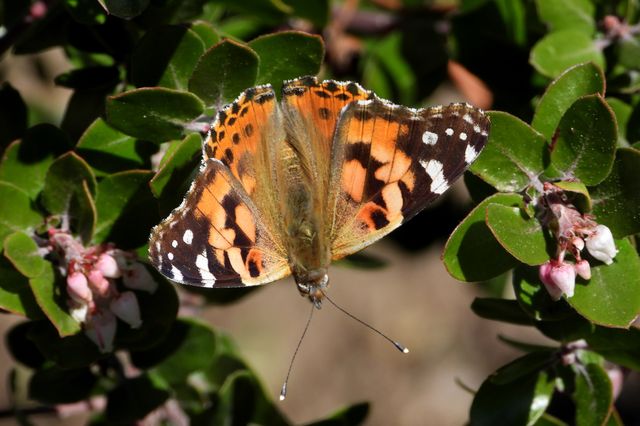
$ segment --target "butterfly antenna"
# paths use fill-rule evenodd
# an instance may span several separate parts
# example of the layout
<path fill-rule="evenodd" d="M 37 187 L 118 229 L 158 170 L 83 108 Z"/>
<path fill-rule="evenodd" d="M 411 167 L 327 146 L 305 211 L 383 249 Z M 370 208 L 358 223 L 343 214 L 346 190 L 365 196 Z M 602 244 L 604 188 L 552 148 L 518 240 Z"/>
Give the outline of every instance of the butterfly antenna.
<path fill-rule="evenodd" d="M 369 324 L 358 318 L 335 303 L 327 294 L 323 292 L 324 297 L 336 308 L 351 318 L 355 320 L 368 328 L 378 334 L 391 343 L 400 351 L 403 353 L 409 353 L 409 349 L 403 345 L 398 342 L 393 340 L 383 333 Z"/>
<path fill-rule="evenodd" d="M 284 382 L 282 386 L 279 398 L 282 402 L 286 397 L 288 381 L 292 370 L 292 368 L 295 360 L 304 338 L 306 334 L 310 324 L 313 314 L 314 310 L 316 309 L 314 305 L 311 305 L 311 310 L 303 332 L 300 338 L 291 360 L 287 374 Z"/>

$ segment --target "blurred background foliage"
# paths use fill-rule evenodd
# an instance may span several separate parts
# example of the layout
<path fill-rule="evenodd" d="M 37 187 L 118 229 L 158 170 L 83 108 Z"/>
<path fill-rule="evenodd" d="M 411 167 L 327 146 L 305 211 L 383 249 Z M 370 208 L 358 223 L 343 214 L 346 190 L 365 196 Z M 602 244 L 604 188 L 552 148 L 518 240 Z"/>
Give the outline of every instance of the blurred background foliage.
<path fill-rule="evenodd" d="M 527 188 L 513 187 L 508 168 L 486 154 L 465 178 L 473 202 L 458 188 L 391 235 L 393 247 L 381 250 L 392 262 L 383 261 L 375 250 L 339 262 L 376 281 L 393 281 L 380 300 L 405 291 L 387 270 L 408 275 L 435 244 L 437 251 L 463 218 L 444 255 L 448 270 L 457 280 L 482 281 L 471 309 L 479 316 L 521 326 L 535 326 L 547 339 L 533 337 L 535 345 L 503 337 L 507 344 L 527 353 L 470 390 L 477 391 L 469 412 L 470 424 L 639 424 L 637 372 L 640 343 L 637 328 L 625 329 L 638 313 L 638 261 L 634 235 L 638 233 L 637 149 L 640 138 L 639 74 L 640 68 L 640 6 L 636 0 L 433 0 L 5 0 L 0 2 L 0 199 L 0 237 L 4 241 L 0 270 L 0 304 L 4 312 L 25 318 L 6 332 L 7 348 L 13 358 L 9 379 L 10 404 L 0 414 L 26 424 L 39 413 L 72 413 L 90 424 L 129 424 L 142 419 L 149 424 L 292 424 L 286 408 L 273 402 L 273 389 L 264 390 L 260 376 L 275 374 L 250 367 L 231 337 L 215 325 L 228 326 L 229 304 L 243 302 L 251 290 L 200 291 L 175 287 L 150 269 L 157 291 L 135 290 L 144 325 L 135 331 L 120 322 L 114 343 L 116 351 L 101 353 L 66 310 L 63 272 L 40 257 L 50 229 L 65 225 L 87 247 L 102 247 L 108 243 L 146 257 L 149 229 L 179 203 L 197 169 L 202 138 L 216 110 L 248 87 L 306 75 L 356 81 L 379 96 L 412 107 L 463 100 L 494 112 L 491 145 L 507 149 L 523 141 L 539 147 L 550 145 L 574 101 L 603 107 L 589 117 L 605 120 L 612 130 L 593 143 L 594 163 L 605 155 L 609 169 L 600 176 L 578 175 L 590 187 L 578 190 L 587 211 L 621 187 L 629 191 L 617 210 L 593 208 L 613 230 L 626 269 L 618 269 L 631 291 L 612 305 L 598 305 L 596 293 L 583 293 L 572 302 L 551 302 L 531 268 L 549 258 L 542 238 L 531 251 L 520 250 L 518 238 L 500 231 L 523 225 L 499 215 L 485 219 L 486 197 L 498 191 L 511 192 L 491 197 L 492 206 L 516 208 Z M 377 383 L 389 403 L 374 401 L 369 424 L 429 424 L 423 411 L 413 409 L 431 396 L 414 389 L 388 396 L 398 384 L 391 362 L 379 362 L 375 368 L 389 370 L 390 383 Z M 365 422 L 371 406 L 352 396 L 313 422 L 302 406 L 295 414 L 309 424 L 353 425 Z M 289 351 L 271 342 L 262 349 L 263 365 L 284 373 Z M 470 237 L 477 249 L 461 254 L 457 237 L 487 219 L 489 229 Z M 333 393 L 313 382 L 296 390 L 298 405 L 313 405 L 314 393 Z M 478 320 L 458 306 L 453 322 L 472 334 Z M 538 161 L 559 167 L 566 158 L 532 158 L 531 151 L 513 156 L 528 166 Z M 401 319 L 416 341 L 424 340 L 420 314 L 413 314 L 412 321 Z M 493 349 L 457 343 L 456 352 L 472 347 L 471 353 L 491 360 Z M 191 318 L 209 307 L 227 310 L 211 313 L 215 327 Z M 302 316 L 296 311 L 282 321 L 298 334 Z M 333 351 L 334 327 L 321 343 L 322 351 Z M 363 343 L 363 350 L 348 357 L 371 356 L 377 352 Z M 382 306 L 394 317 L 404 306 Z M 502 357 L 482 365 L 486 369 L 499 367 Z M 298 370 L 318 368 L 299 359 Z M 443 411 L 468 410 L 451 402 Z M 580 115 L 588 106 L 577 105 L 571 114 Z M 447 370 L 448 383 L 461 373 Z M 340 383 L 360 380 L 355 372 Z M 362 290 L 352 290 L 351 297 L 360 299 Z M 433 274 L 421 269 L 419 281 Z M 589 346 L 572 345 L 585 338 Z M 355 340 L 367 331 L 357 328 Z M 392 269 L 395 260 L 404 270 Z"/>

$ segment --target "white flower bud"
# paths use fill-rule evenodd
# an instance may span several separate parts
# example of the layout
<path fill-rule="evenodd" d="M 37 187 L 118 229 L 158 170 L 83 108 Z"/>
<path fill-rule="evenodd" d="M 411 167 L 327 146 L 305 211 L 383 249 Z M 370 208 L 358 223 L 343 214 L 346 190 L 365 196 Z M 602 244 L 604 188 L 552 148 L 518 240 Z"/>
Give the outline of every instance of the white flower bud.
<path fill-rule="evenodd" d="M 565 263 L 559 263 L 558 265 L 554 265 L 551 270 L 550 275 L 552 281 L 568 298 L 574 295 L 576 272 L 573 265 Z"/>
<path fill-rule="evenodd" d="M 84 323 L 87 319 L 88 310 L 89 304 L 82 302 L 71 301 L 69 305 L 69 313 L 76 321 L 80 323 Z"/>
<path fill-rule="evenodd" d="M 581 277 L 586 280 L 590 280 L 591 278 L 591 272 L 590 265 L 588 261 L 584 259 L 582 259 L 575 264 L 575 270 L 577 274 Z"/>
<path fill-rule="evenodd" d="M 80 304 L 86 304 L 92 300 L 92 294 L 91 290 L 88 285 L 88 281 L 86 276 L 82 273 L 77 271 L 67 276 L 67 292 L 70 298 L 76 302 Z"/>
<path fill-rule="evenodd" d="M 586 241 L 586 247 L 590 254 L 596 259 L 608 265 L 612 263 L 618 251 L 615 246 L 614 240 L 610 229 L 604 225 L 601 224 L 596 226 L 592 235 L 590 235 Z"/>
<path fill-rule="evenodd" d="M 113 343 L 116 331 L 117 323 L 115 316 L 109 310 L 99 310 L 89 317 L 86 323 L 85 333 L 98 347 L 102 353 L 113 352 Z"/>
<path fill-rule="evenodd" d="M 110 302 L 110 310 L 119 318 L 131 326 L 131 328 L 139 328 L 142 323 L 140 316 L 140 311 L 137 299 L 134 293 L 130 291 L 126 291 L 121 294 Z"/>
<path fill-rule="evenodd" d="M 539 277 L 545 287 L 551 298 L 555 301 L 559 300 L 562 296 L 563 292 L 558 288 L 554 282 L 551 277 L 551 271 L 553 267 L 550 261 L 548 261 L 541 265 L 540 264 L 539 273 Z"/>
<path fill-rule="evenodd" d="M 123 271 L 123 284 L 130 289 L 141 290 L 151 293 L 155 292 L 158 285 L 149 272 L 142 263 L 136 262 L 131 264 L 129 268 Z"/>
<path fill-rule="evenodd" d="M 108 254 L 104 253 L 99 256 L 99 257 L 94 267 L 101 272 L 104 277 L 109 278 L 118 278 L 122 275 L 119 267 L 115 259 Z"/>

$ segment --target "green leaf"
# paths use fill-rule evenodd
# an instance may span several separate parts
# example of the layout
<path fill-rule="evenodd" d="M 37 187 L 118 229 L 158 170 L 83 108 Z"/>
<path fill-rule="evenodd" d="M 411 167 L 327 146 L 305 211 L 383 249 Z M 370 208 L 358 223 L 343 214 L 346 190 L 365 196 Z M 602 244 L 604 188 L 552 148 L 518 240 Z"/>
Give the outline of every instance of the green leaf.
<path fill-rule="evenodd" d="M 68 369 L 87 367 L 101 358 L 108 356 L 100 353 L 98 347 L 83 333 L 78 333 L 65 337 L 61 337 L 53 325 L 47 321 L 37 321 L 32 323 L 27 333 L 27 337 L 30 342 L 36 346 L 38 353 L 41 353 L 46 359 L 61 368 Z"/>
<path fill-rule="evenodd" d="M 524 263 L 530 265 L 539 265 L 549 260 L 550 256 L 548 253 L 553 251 L 553 247 L 547 247 L 544 230 L 536 218 L 527 217 L 521 208 L 502 205 L 500 204 L 488 204 L 486 210 L 486 217 L 487 225 L 492 232 L 497 241 L 515 258 Z"/>
<path fill-rule="evenodd" d="M 462 281 L 482 281 L 496 276 L 514 267 L 518 262 L 502 248 L 491 233 L 485 222 L 486 208 L 491 202 L 510 206 L 519 205 L 521 197 L 515 194 L 497 194 L 488 198 L 473 209 L 463 221 L 458 225 L 449 238 L 444 249 L 443 260 L 447 271 L 455 278 Z"/>
<path fill-rule="evenodd" d="M 537 106 L 532 122 L 532 127 L 549 139 L 553 136 L 563 115 L 576 100 L 585 95 L 599 93 L 604 96 L 605 86 L 605 79 L 602 69 L 593 63 L 589 62 L 571 67 L 565 71 L 549 85 Z M 560 4 L 561 2 L 553 2 Z"/>
<path fill-rule="evenodd" d="M 128 19 L 135 17 L 140 14 L 146 9 L 150 2 L 150 0 L 98 0 L 103 7 L 111 14 L 119 18 Z"/>
<path fill-rule="evenodd" d="M 46 360 L 40 352 L 37 347 L 28 335 L 34 324 L 40 323 L 40 321 L 25 321 L 16 324 L 9 330 L 6 336 L 6 347 L 14 360 L 34 370 L 39 368 L 44 364 Z"/>
<path fill-rule="evenodd" d="M 66 293 L 63 289 L 65 284 L 59 275 L 55 274 L 55 269 L 53 264 L 46 262 L 43 272 L 39 276 L 29 279 L 29 284 L 39 306 L 57 330 L 60 336 L 65 337 L 76 333 L 80 331 L 80 324 L 73 319 L 68 312 Z"/>
<path fill-rule="evenodd" d="M 640 70 L 640 39 L 637 34 L 633 34 L 619 38 L 616 43 L 617 56 L 619 65 L 634 70 Z"/>
<path fill-rule="evenodd" d="M 0 129 L 3 129 L 0 133 L 0 152 L 11 142 L 16 139 L 21 137 L 25 132 L 27 128 L 27 108 L 18 91 L 13 88 L 10 83 L 5 81 L 0 86 Z"/>
<path fill-rule="evenodd" d="M 0 257 L 0 308 L 7 311 L 33 319 L 43 318 L 44 316 L 35 299 L 27 278 L 15 269 L 15 268 L 7 259 Z"/>
<path fill-rule="evenodd" d="M 131 424 L 142 419 L 152 411 L 160 406 L 170 397 L 170 392 L 146 374 L 143 374 L 134 378 L 130 378 L 123 381 L 113 389 L 108 392 L 107 397 L 106 417 L 111 424 Z"/>
<path fill-rule="evenodd" d="M 614 159 L 617 140 L 615 117 L 603 98 L 598 94 L 583 97 L 574 102 L 561 119 L 558 129 L 558 136 L 551 153 L 552 175 L 559 171 L 565 179 L 573 177 L 580 179 L 585 185 L 595 185 L 604 180 L 611 170 Z"/>
<path fill-rule="evenodd" d="M 313 422 L 306 426 L 347 426 L 364 424 L 370 410 L 370 404 L 366 402 L 358 403 L 340 409 L 325 419 Z"/>
<path fill-rule="evenodd" d="M 607 103 L 614 113 L 618 127 L 618 147 L 625 147 L 629 146 L 629 142 L 627 138 L 627 127 L 629 126 L 630 120 L 633 110 L 632 106 L 617 98 L 607 97 L 606 99 Z"/>
<path fill-rule="evenodd" d="M 597 426 L 602 425 L 606 421 L 610 414 L 613 402 L 613 395 L 612 386 L 606 371 L 599 365 L 591 363 L 583 367 L 578 365 L 575 369 L 575 390 L 573 394 L 574 401 L 576 405 L 576 417 L 575 421 L 577 426 Z"/>
<path fill-rule="evenodd" d="M 0 200 L 3 200 L 0 204 L 0 241 L 3 241 L 8 235 L 14 231 L 24 231 L 29 232 L 42 223 L 42 217 L 33 204 L 26 193 L 11 184 L 0 181 Z"/>
<path fill-rule="evenodd" d="M 554 183 L 554 185 L 562 189 L 570 202 L 576 206 L 580 212 L 590 212 L 592 209 L 592 200 L 588 190 L 582 182 L 576 181 L 559 181 Z"/>
<path fill-rule="evenodd" d="M 151 227 L 160 221 L 156 211 L 155 201 L 148 185 L 154 172 L 139 170 L 131 170 L 111 175 L 103 179 L 98 186 L 96 201 L 97 219 L 94 239 L 95 243 L 114 242 L 121 248 L 135 248 L 146 244 Z"/>
<path fill-rule="evenodd" d="M 589 34 L 579 30 L 572 29 L 568 29 L 550 33 L 541 39 L 532 49 L 529 60 L 533 67 L 542 74 L 552 78 L 558 77 L 561 74 L 568 68 L 574 65 L 591 61 L 603 69 L 605 64 L 604 56 L 596 43 Z"/>
<path fill-rule="evenodd" d="M 82 181 L 82 189 L 72 201 L 72 208 L 69 209 L 73 214 L 70 221 L 71 226 L 80 237 L 84 244 L 88 244 L 92 239 L 95 229 L 97 218 L 97 213 L 95 203 L 89 189 L 87 181 Z"/>
<path fill-rule="evenodd" d="M 88 25 L 95 25 L 104 24 L 106 20 L 106 16 L 105 11 L 97 1 L 93 0 L 65 0 L 63 3 L 67 10 L 74 20 L 81 24 Z"/>
<path fill-rule="evenodd" d="M 563 298 L 557 302 L 552 300 L 547 291 L 539 279 L 538 272 L 539 267 L 534 267 L 523 265 L 519 265 L 514 269 L 513 278 L 513 286 L 516 299 L 524 311 L 531 317 L 539 321 L 559 321 L 575 315 L 576 314 Z"/>
<path fill-rule="evenodd" d="M 523 190 L 533 182 L 537 181 L 538 177 L 548 164 L 548 148 L 544 137 L 528 125 L 519 119 L 505 112 L 490 112 L 491 126 L 488 143 L 478 158 L 472 165 L 470 170 L 500 191 L 505 192 L 517 192 Z"/>
<path fill-rule="evenodd" d="M 480 426 L 501 424 L 510 425 L 533 425 L 543 414 L 550 402 L 555 387 L 554 378 L 544 371 L 535 371 L 525 375 L 516 380 L 504 382 L 501 378 L 501 374 L 507 374 L 510 370 L 504 369 L 497 372 L 484 381 L 475 396 L 470 410 L 470 426 Z M 525 359 L 530 355 L 526 355 L 521 359 Z"/>
<path fill-rule="evenodd" d="M 33 239 L 23 232 L 15 232 L 7 237 L 4 241 L 4 251 L 5 256 L 21 274 L 29 278 L 35 277 L 41 274 L 45 267 L 46 262 L 38 251 L 38 246 Z"/>
<path fill-rule="evenodd" d="M 513 361 L 506 365 L 501 367 L 494 373 L 490 377 L 491 382 L 498 385 L 504 385 L 515 381 L 520 380 L 524 377 L 536 372 L 544 370 L 553 365 L 557 360 L 557 351 L 554 347 L 550 349 L 538 350 L 527 354 Z"/>
<path fill-rule="evenodd" d="M 101 89 L 105 87 L 111 88 L 119 83 L 120 77 L 118 68 L 114 66 L 89 66 L 84 68 L 75 69 L 59 75 L 55 79 L 55 84 L 61 86 L 73 89 L 88 90 Z"/>
<path fill-rule="evenodd" d="M 214 360 L 212 356 L 215 350 L 216 341 L 214 332 L 206 325 L 193 320 L 179 319 L 174 322 L 168 335 L 159 343 L 145 350 L 131 352 L 132 363 L 137 367 L 147 369 L 154 375 L 160 377 L 169 384 L 176 384 L 182 382 L 193 372 L 209 368 Z"/>
<path fill-rule="evenodd" d="M 609 361 L 620 365 L 630 369 L 640 370 L 640 329 L 632 327 L 628 330 L 624 329 L 615 329 L 598 326 L 590 333 L 584 335 L 583 338 L 587 340 L 589 349 L 594 351 L 605 357 Z"/>
<path fill-rule="evenodd" d="M 609 227 L 616 238 L 621 238 L 628 235 L 632 235 L 640 232 L 640 180 L 637 173 L 640 169 L 640 151 L 632 148 L 622 148 L 617 150 L 612 172 L 597 186 L 589 188 L 593 201 L 593 208 L 592 212 L 596 217 L 598 222 Z"/>
<path fill-rule="evenodd" d="M 34 200 L 43 188 L 47 171 L 56 157 L 71 148 L 71 143 L 67 135 L 55 126 L 48 124 L 39 124 L 27 130 L 22 140 L 14 142 L 6 150 L 0 164 L 0 180 L 11 183 L 24 191 Z"/>
<path fill-rule="evenodd" d="M 157 145 L 149 142 L 143 141 L 130 137 L 108 125 L 102 118 L 98 118 L 89 126 L 80 138 L 76 147 L 76 152 L 87 162 L 98 177 L 121 171 L 139 168 L 150 168 L 150 157 L 157 149 Z"/>
<path fill-rule="evenodd" d="M 573 29 L 581 31 L 587 34 L 592 34 L 595 30 L 595 22 L 594 18 L 595 10 L 595 6 L 591 0 L 566 0 L 562 1 L 550 0 L 535 0 L 540 19 L 549 25 L 551 31 L 555 31 L 569 29 Z"/>
<path fill-rule="evenodd" d="M 41 200 L 44 207 L 51 213 L 56 214 L 73 213 L 69 211 L 74 199 L 84 192 L 83 183 L 85 181 L 90 194 L 94 194 L 96 186 L 96 179 L 87 163 L 74 152 L 69 152 L 56 159 L 51 165 L 48 170 L 45 178 L 45 182 Z"/>
<path fill-rule="evenodd" d="M 164 88 L 141 88 L 122 93 L 108 98 L 106 106 L 107 122 L 112 126 L 131 136 L 150 141 L 159 142 L 180 138 L 188 131 L 189 124 L 203 113 L 204 105 L 200 99 L 191 93 Z"/>
<path fill-rule="evenodd" d="M 592 276 L 590 280 L 586 282 L 582 281 L 577 283 L 574 296 L 566 301 L 579 313 L 592 322 L 606 326 L 626 328 L 633 322 L 640 312 L 640 260 L 635 250 L 628 240 L 616 240 L 616 246 L 619 251 L 612 265 L 596 264 L 591 260 L 591 268 Z"/>
<path fill-rule="evenodd" d="M 198 166 L 201 160 L 202 138 L 197 134 L 193 134 L 184 138 L 171 153 L 167 153 L 164 158 L 158 171 L 150 182 L 150 187 L 154 196 L 159 199 L 161 211 L 167 213 L 177 206 L 186 193 L 190 184 L 198 170 Z"/>
<path fill-rule="evenodd" d="M 296 31 L 284 31 L 276 33 L 264 35 L 249 42 L 249 47 L 257 53 L 260 59 L 259 70 L 257 78 L 257 84 L 271 83 L 276 93 L 280 92 L 283 81 L 306 75 L 316 75 L 319 71 L 324 55 L 324 44 L 320 36 Z"/>
<path fill-rule="evenodd" d="M 289 424 L 272 403 L 265 397 L 264 393 L 256 379 L 251 373 L 246 371 L 237 371 L 229 376 L 219 391 L 219 399 L 215 415 L 212 420 L 211 424 L 221 424 L 225 423 L 238 424 L 266 424 L 276 426 L 284 426 Z"/>
<path fill-rule="evenodd" d="M 472 311 L 477 315 L 483 318 L 498 321 L 521 325 L 532 325 L 533 323 L 532 319 L 523 312 L 517 301 L 498 298 L 475 298 L 471 306 Z"/>
<path fill-rule="evenodd" d="M 198 36 L 203 42 L 206 49 L 214 45 L 220 41 L 220 37 L 214 28 L 209 22 L 205 21 L 196 21 L 190 24 L 190 29 L 195 32 Z"/>
<path fill-rule="evenodd" d="M 88 367 L 77 369 L 62 369 L 55 366 L 46 366 L 36 371 L 30 380 L 28 388 L 29 398 L 47 404 L 59 404 L 76 402 L 88 398 L 93 388 L 97 381 L 97 377 L 92 373 Z"/>
<path fill-rule="evenodd" d="M 131 71 L 132 81 L 137 87 L 148 86 L 161 86 L 174 89 L 187 90 L 189 77 L 200 57 L 205 51 L 206 46 L 197 33 L 184 26 L 167 26 L 154 27 L 148 31 L 138 43 L 132 55 L 131 62 Z"/>
<path fill-rule="evenodd" d="M 260 60 L 257 54 L 250 47 L 231 40 L 224 40 L 206 51 L 197 64 L 189 81 L 189 91 L 194 93 L 202 99 L 209 106 L 219 107 L 233 100 L 244 90 L 255 85 Z"/>

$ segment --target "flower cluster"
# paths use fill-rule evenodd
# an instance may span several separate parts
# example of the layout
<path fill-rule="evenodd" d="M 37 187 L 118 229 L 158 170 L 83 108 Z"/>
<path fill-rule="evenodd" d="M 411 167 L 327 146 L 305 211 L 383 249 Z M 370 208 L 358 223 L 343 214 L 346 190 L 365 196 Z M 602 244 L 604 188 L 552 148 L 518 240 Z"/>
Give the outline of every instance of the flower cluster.
<path fill-rule="evenodd" d="M 69 297 L 67 302 L 70 314 L 79 322 L 83 324 L 85 333 L 99 348 L 101 352 L 109 352 L 113 350 L 113 343 L 117 326 L 117 318 L 123 321 L 133 328 L 138 328 L 142 323 L 138 301 L 134 292 L 129 290 L 140 290 L 152 293 L 156 290 L 157 284 L 142 263 L 137 261 L 135 255 L 117 249 L 110 245 L 101 245 L 85 247 L 67 232 L 53 229 L 49 231 L 49 249 L 58 256 L 62 275 L 66 275 L 66 290 Z M 121 292 L 116 284 L 119 280 L 127 290 Z"/>
<path fill-rule="evenodd" d="M 589 261 L 583 258 L 582 254 L 584 249 L 595 259 L 609 265 L 613 262 L 617 252 L 612 234 L 608 227 L 597 223 L 592 216 L 580 213 L 573 204 L 569 202 L 563 190 L 550 183 L 544 183 L 544 192 L 538 204 L 542 223 L 552 231 L 557 242 L 557 248 L 556 257 L 541 265 L 539 271 L 539 276 L 553 300 L 559 300 L 564 293 L 567 297 L 573 297 L 576 277 L 579 276 L 587 281 L 591 278 L 591 267 Z M 575 263 L 567 262 L 565 258 L 568 253 L 575 259 Z"/>

